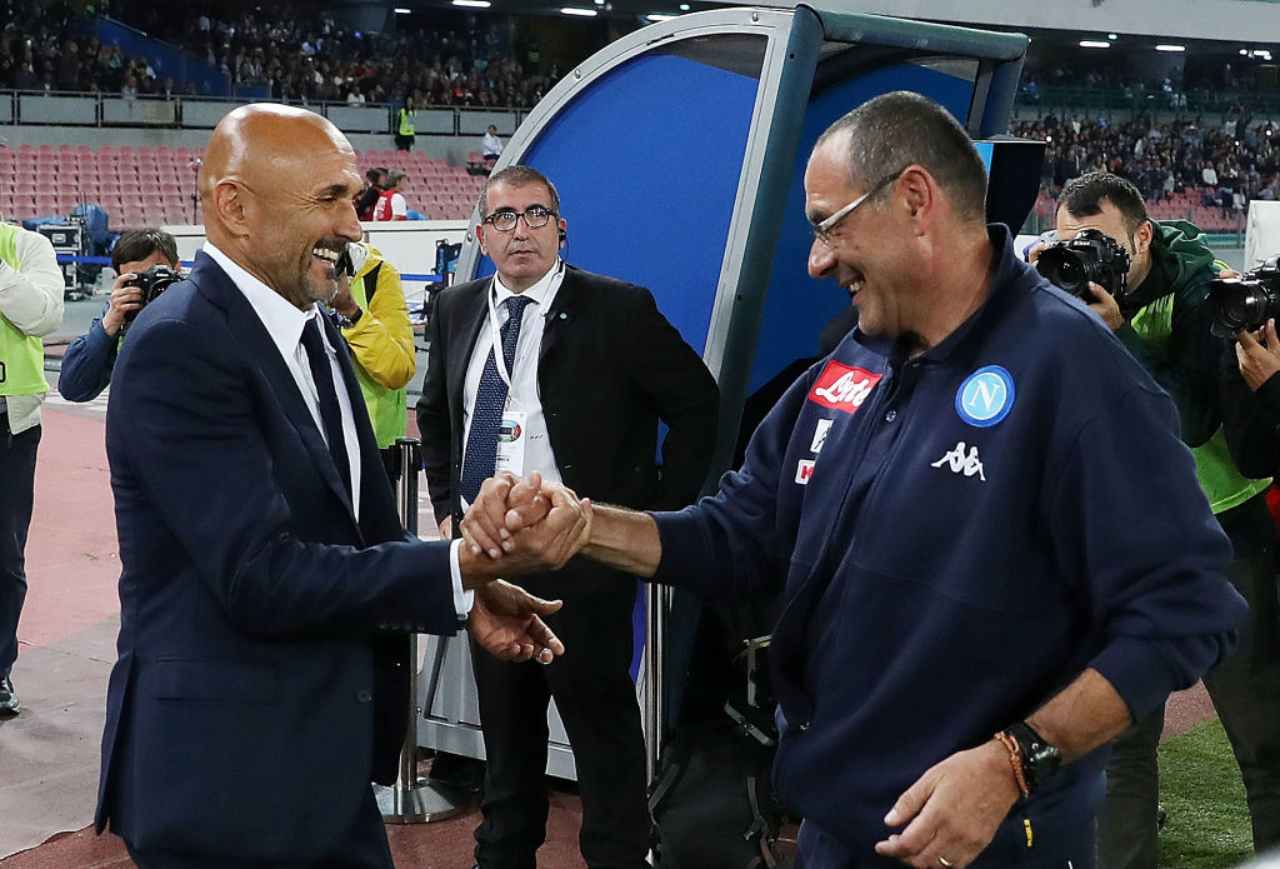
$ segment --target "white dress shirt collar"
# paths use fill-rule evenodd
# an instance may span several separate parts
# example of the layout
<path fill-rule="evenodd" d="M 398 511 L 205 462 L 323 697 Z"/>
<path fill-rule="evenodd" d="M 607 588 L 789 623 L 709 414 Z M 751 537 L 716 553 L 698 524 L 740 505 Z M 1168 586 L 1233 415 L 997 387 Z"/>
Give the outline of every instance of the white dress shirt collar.
<path fill-rule="evenodd" d="M 531 299 L 542 309 L 546 302 L 553 285 L 562 274 L 564 266 L 558 257 L 549 270 L 532 285 L 522 293 L 516 294 L 506 287 L 498 273 L 494 275 L 493 287 L 495 307 L 500 309 L 508 298 L 518 295 Z M 541 310 L 542 315 L 546 317 L 546 310 Z"/>
<path fill-rule="evenodd" d="M 319 315 L 319 308 L 313 304 L 306 312 L 299 309 L 274 290 L 232 260 L 211 242 L 206 240 L 203 249 L 224 271 L 249 302 L 283 357 L 292 357 L 296 352 L 300 342 L 303 328 L 314 318 Z M 330 342 L 321 329 L 326 345 Z"/>

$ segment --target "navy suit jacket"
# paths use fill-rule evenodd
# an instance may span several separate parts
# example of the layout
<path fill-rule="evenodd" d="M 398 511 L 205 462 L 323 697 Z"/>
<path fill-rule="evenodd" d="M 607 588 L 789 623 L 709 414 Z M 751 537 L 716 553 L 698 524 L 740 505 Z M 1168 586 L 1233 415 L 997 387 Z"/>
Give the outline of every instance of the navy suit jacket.
<path fill-rule="evenodd" d="M 451 635 L 457 628 L 446 542 L 411 539 L 402 529 L 345 344 L 327 321 L 329 342 L 337 347 L 358 431 L 362 465 L 361 514 L 358 522 L 324 442 L 280 353 L 246 298 L 212 259 L 201 253 L 189 278 L 173 286 L 139 315 L 117 361 L 107 418 L 107 444 L 122 560 L 119 658 L 110 677 L 96 825 L 107 823 L 139 850 L 165 850 L 266 862 L 309 860 L 328 852 L 350 827 L 371 780 L 393 782 L 404 732 L 409 670 L 407 630 Z"/>

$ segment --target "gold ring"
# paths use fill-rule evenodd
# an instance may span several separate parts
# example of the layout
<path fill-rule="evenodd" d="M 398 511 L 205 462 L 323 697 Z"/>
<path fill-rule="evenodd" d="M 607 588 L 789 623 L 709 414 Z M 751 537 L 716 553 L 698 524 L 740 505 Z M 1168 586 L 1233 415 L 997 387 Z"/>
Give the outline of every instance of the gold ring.
<path fill-rule="evenodd" d="M 953 865 L 948 859 L 942 856 L 938 856 L 937 860 L 940 865 L 946 869 L 950 869 Z"/>

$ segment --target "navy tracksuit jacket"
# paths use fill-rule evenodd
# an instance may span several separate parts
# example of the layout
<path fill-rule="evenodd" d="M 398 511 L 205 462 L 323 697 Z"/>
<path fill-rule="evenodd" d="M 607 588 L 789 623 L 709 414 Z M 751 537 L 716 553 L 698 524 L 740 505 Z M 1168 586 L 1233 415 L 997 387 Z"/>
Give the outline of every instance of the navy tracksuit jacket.
<path fill-rule="evenodd" d="M 680 512 L 656 514 L 664 555 L 655 580 L 686 585 L 705 595 L 749 594 L 772 574 L 786 573 L 786 606 L 773 635 L 772 660 L 783 731 L 773 775 L 784 803 L 845 845 L 862 865 L 877 865 L 872 846 L 890 832 L 882 819 L 899 795 L 932 765 L 1029 715 L 1090 666 L 1116 687 L 1136 719 L 1193 683 L 1230 649 L 1246 606 L 1223 577 L 1231 550 L 1198 485 L 1192 456 L 1179 439 L 1175 405 L 1097 317 L 1015 257 L 1006 228 L 992 226 L 996 254 L 991 295 L 982 308 L 944 341 L 913 360 L 856 330 L 790 388 L 754 434 L 742 469 L 725 475 L 718 494 Z M 1035 848 L 1053 848 L 1055 831 L 1079 831 L 1102 796 L 1103 750 L 1066 767 L 1006 820 L 995 842 L 1026 848 L 1025 820 L 1032 820 Z"/>

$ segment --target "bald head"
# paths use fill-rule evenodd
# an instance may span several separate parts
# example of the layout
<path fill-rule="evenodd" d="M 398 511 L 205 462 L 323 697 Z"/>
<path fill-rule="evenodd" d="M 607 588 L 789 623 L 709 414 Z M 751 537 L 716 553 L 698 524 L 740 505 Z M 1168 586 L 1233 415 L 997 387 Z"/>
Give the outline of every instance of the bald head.
<path fill-rule="evenodd" d="M 362 187 L 353 149 L 344 135 L 328 120 L 307 110 L 273 104 L 250 104 L 228 113 L 213 131 L 198 181 L 208 240 L 252 274 L 302 308 L 333 293 L 324 287 L 324 256 L 314 257 L 314 251 L 340 250 L 345 241 L 359 241 L 361 234 L 351 201 Z"/>
<path fill-rule="evenodd" d="M 296 183 L 307 176 L 309 163 L 318 155 L 339 154 L 355 159 L 354 151 L 346 138 L 327 118 L 303 109 L 275 104 L 259 103 L 240 107 L 227 114 L 216 127 L 208 144 L 205 161 L 199 176 L 199 192 L 206 211 L 217 186 L 227 180 L 236 180 L 256 191 L 269 192 L 272 186 Z"/>

